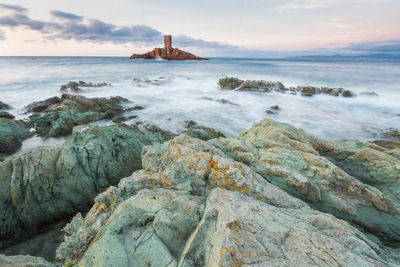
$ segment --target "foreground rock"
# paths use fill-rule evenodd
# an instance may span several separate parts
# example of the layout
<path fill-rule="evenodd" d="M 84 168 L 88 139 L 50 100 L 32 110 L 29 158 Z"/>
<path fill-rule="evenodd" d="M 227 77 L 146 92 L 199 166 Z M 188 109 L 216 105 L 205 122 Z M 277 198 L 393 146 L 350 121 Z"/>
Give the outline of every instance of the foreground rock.
<path fill-rule="evenodd" d="M 235 159 L 248 165 L 266 179 L 293 195 L 306 201 L 316 209 L 333 214 L 337 217 L 359 225 L 372 232 L 381 233 L 394 240 L 400 240 L 400 203 L 398 191 L 400 187 L 396 186 L 400 181 L 400 161 L 389 154 L 390 150 L 371 144 L 346 145 L 327 142 L 307 134 L 303 131 L 287 124 L 275 122 L 271 120 L 264 120 L 254 125 L 249 131 L 243 132 L 240 137 L 236 138 L 221 139 L 213 143 Z"/>
<path fill-rule="evenodd" d="M 286 88 L 281 82 L 277 82 L 258 80 L 246 80 L 246 81 L 231 77 L 232 78 L 221 78 L 218 83 L 221 88 L 226 89 L 244 91 L 254 91 L 271 92 L 275 92 L 295 94 L 299 94 L 303 96 L 312 96 L 318 94 L 325 94 L 333 96 L 352 97 L 356 95 L 352 92 L 341 88 L 335 88 L 321 87 L 321 88 L 309 86 L 301 86 Z"/>
<path fill-rule="evenodd" d="M 39 267 L 53 267 L 60 266 L 53 263 L 47 262 L 45 259 L 37 257 L 27 256 L 8 256 L 0 255 L 0 266 L 5 267 L 34 267 L 32 266 Z"/>
<path fill-rule="evenodd" d="M 88 124 L 88 123 L 105 119 L 112 119 L 121 115 L 124 111 L 122 103 L 127 102 L 129 100 L 119 97 L 112 97 L 108 99 L 104 98 L 93 98 L 89 99 L 78 95 L 63 94 L 61 98 L 56 97 L 48 99 L 44 101 L 33 103 L 26 107 L 27 111 L 42 112 L 46 114 L 35 114 L 30 117 L 30 123 L 35 128 L 37 133 L 43 137 L 52 137 L 63 136 L 71 134 L 73 127 L 79 125 Z"/>
<path fill-rule="evenodd" d="M 13 153 L 19 149 L 22 145 L 22 141 L 33 135 L 30 131 L 30 127 L 29 124 L 24 122 L 6 118 L 0 118 L 0 155 L 3 153 L 8 154 Z"/>
<path fill-rule="evenodd" d="M 165 141 L 166 137 L 159 133 L 142 134 L 138 129 L 126 126 L 112 126 L 103 128 L 92 126 L 80 126 L 74 128 L 72 135 L 63 146 L 39 147 L 23 151 L 8 158 L 0 164 L 0 247 L 15 239 L 32 233 L 40 226 L 71 215 L 86 209 L 92 204 L 95 196 L 109 186 L 118 183 L 119 179 L 128 175 L 133 171 L 141 168 L 141 150 L 144 145 Z"/>
<path fill-rule="evenodd" d="M 142 154 L 143 169 L 120 181 L 118 187 L 112 187 L 96 197 L 94 205 L 86 216 L 77 215 L 65 229 L 67 238 L 57 251 L 58 258 L 68 265 L 99 266 L 266 266 L 393 266 L 400 264 L 399 251 L 385 247 L 379 240 L 330 214 L 315 209 L 324 210 L 346 219 L 351 223 L 363 221 L 363 225 L 380 226 L 374 230 L 397 239 L 399 224 L 397 207 L 398 203 L 391 194 L 383 193 L 377 189 L 347 174 L 321 155 L 325 153 L 337 158 L 351 148 L 322 141 L 286 124 L 277 123 L 271 120 L 265 120 L 254 125 L 252 129 L 235 138 L 222 138 L 203 141 L 183 134 L 163 144 L 144 147 Z M 365 146 L 373 146 L 385 153 L 386 149 L 370 144 Z M 366 172 L 373 167 L 366 164 Z"/>

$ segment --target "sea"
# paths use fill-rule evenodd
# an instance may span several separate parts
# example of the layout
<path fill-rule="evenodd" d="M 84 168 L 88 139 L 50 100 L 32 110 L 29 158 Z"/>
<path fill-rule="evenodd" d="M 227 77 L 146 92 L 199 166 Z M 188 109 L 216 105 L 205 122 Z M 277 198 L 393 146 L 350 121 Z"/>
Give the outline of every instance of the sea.
<path fill-rule="evenodd" d="M 379 139 L 382 132 L 389 128 L 400 129 L 400 62 L 380 61 L 324 61 L 253 59 L 212 58 L 207 61 L 132 60 L 124 57 L 0 57 L 0 100 L 12 106 L 11 112 L 19 119 L 25 119 L 29 116 L 23 108 L 30 103 L 55 96 L 61 96 L 60 86 L 71 81 L 80 81 L 96 83 L 109 83 L 113 86 L 85 88 L 78 94 L 88 97 L 99 97 L 122 96 L 130 101 L 126 106 L 143 105 L 143 110 L 131 111 L 129 115 L 138 116 L 125 123 L 134 124 L 139 121 L 154 124 L 163 129 L 178 133 L 183 131 L 187 120 L 193 120 L 198 124 L 216 129 L 228 136 L 234 136 L 251 127 L 253 123 L 265 118 L 289 123 L 321 138 L 333 141 L 340 141 L 354 139 L 365 141 Z M 343 88 L 353 91 L 357 96 L 350 98 L 317 95 L 309 97 L 271 92 L 258 92 L 223 90 L 218 85 L 218 80 L 225 77 L 235 77 L 245 80 L 281 81 L 286 87 L 302 85 Z M 24 143 L 23 149 L 39 145 L 50 145 L 62 142 L 66 139 L 43 139 L 35 136 Z M 281 110 L 275 114 L 267 114 L 267 109 L 278 104 Z M 375 96 L 363 95 L 362 92 L 376 92 Z M 102 121 L 95 124 L 110 125 L 111 121 Z"/>

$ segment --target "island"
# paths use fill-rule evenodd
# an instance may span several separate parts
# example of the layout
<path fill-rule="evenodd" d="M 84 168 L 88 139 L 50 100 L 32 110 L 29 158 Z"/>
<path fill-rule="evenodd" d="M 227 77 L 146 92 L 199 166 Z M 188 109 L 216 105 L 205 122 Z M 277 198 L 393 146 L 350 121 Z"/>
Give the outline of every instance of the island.
<path fill-rule="evenodd" d="M 151 51 L 144 54 L 134 54 L 129 58 L 133 59 L 137 59 L 141 58 L 146 59 L 154 59 L 175 60 L 209 60 L 205 58 L 198 57 L 192 54 L 181 50 L 177 48 L 173 48 L 172 45 L 172 36 L 170 35 L 164 35 L 164 48 L 155 48 Z"/>

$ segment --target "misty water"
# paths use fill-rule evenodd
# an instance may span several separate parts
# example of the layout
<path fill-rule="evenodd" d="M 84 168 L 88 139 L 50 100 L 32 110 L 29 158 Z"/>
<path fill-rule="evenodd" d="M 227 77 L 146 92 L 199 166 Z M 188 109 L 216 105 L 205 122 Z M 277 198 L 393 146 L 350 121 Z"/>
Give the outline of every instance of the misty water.
<path fill-rule="evenodd" d="M 30 103 L 61 94 L 60 86 L 70 81 L 101 82 L 111 83 L 112 87 L 86 88 L 78 94 L 90 97 L 123 96 L 131 101 L 128 106 L 141 105 L 146 109 L 130 112 L 139 117 L 126 123 L 134 123 L 138 121 L 150 122 L 162 128 L 176 133 L 182 131 L 186 120 L 193 120 L 199 124 L 217 129 L 229 136 L 238 134 L 243 130 L 250 128 L 253 123 L 267 117 L 303 128 L 307 132 L 332 141 L 351 139 L 368 140 L 379 138 L 379 133 L 386 128 L 400 128 L 400 62 L 314 62 L 252 59 L 213 59 L 209 61 L 193 61 L 131 60 L 126 58 L 38 57 L 0 57 L 0 100 L 12 106 L 11 113 L 22 119 L 28 117 L 23 108 Z M 351 90 L 358 95 L 353 98 L 336 97 L 325 95 L 318 95 L 311 97 L 277 93 L 232 91 L 220 89 L 217 83 L 219 78 L 232 76 L 244 79 L 259 79 L 282 82 L 285 86 L 310 85 L 314 86 L 341 87 Z M 53 144 L 57 141 L 38 138 L 26 142 L 25 147 L 32 147 L 39 144 Z M 270 115 L 265 112 L 271 105 L 279 105 L 281 110 L 277 115 Z M 363 96 L 359 94 L 365 91 L 375 91 L 379 96 Z M 105 125 L 110 122 L 100 122 Z"/>

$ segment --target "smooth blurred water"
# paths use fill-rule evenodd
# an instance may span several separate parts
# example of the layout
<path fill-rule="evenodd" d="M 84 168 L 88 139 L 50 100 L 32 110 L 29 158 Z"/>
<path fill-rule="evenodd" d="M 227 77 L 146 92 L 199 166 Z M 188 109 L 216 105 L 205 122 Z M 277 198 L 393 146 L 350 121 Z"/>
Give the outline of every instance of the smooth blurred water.
<path fill-rule="evenodd" d="M 200 124 L 220 130 L 229 135 L 238 135 L 242 130 L 250 128 L 253 123 L 263 118 L 268 117 L 295 125 L 314 135 L 331 140 L 357 139 L 371 140 L 382 130 L 389 127 L 400 128 L 400 62 L 321 62 L 287 61 L 252 59 L 213 59 L 209 61 L 191 61 L 131 60 L 127 58 L 37 57 L 0 57 L 0 100 L 14 106 L 12 113 L 22 119 L 24 111 L 23 107 L 32 102 L 61 94 L 60 86 L 70 81 L 101 82 L 110 82 L 113 87 L 88 88 L 79 93 L 88 97 L 113 96 L 122 96 L 132 101 L 131 105 L 144 105 L 144 110 L 131 112 L 137 115 L 139 120 L 151 122 L 164 129 L 176 132 L 182 131 L 185 120 L 193 120 Z M 351 90 L 359 94 L 364 91 L 375 91 L 379 97 L 358 96 L 354 98 L 346 98 L 321 95 L 306 97 L 278 93 L 244 92 L 221 90 L 217 84 L 218 79 L 227 75 L 244 79 L 259 79 L 283 82 L 286 86 L 309 85 L 317 86 L 340 87 Z M 168 82 L 158 86 L 145 83 L 138 84 L 133 82 L 134 78 L 156 79 L 163 76 Z M 282 110 L 276 115 L 269 115 L 265 112 L 271 105 L 279 105 Z M 235 105 L 219 103 L 217 99 L 226 99 Z"/>

